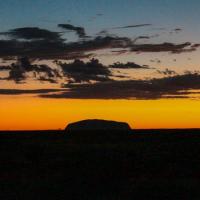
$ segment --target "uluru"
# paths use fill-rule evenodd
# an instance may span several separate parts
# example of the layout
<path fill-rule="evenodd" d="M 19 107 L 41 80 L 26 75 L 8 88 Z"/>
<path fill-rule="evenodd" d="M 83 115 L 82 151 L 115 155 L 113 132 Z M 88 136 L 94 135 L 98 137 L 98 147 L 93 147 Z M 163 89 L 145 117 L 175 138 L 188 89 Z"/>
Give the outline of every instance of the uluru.
<path fill-rule="evenodd" d="M 84 120 L 72 123 L 67 125 L 66 130 L 68 137 L 72 139 L 77 142 L 79 141 L 82 142 L 98 142 L 102 143 L 110 141 L 122 141 L 128 139 L 128 136 L 131 129 L 129 125 L 127 123 L 123 122 L 112 121 L 99 119 L 87 119 L 89 120 Z"/>
<path fill-rule="evenodd" d="M 111 130 L 122 131 L 126 131 L 131 130 L 131 129 L 128 123 L 124 122 L 120 122 L 108 120 L 96 119 L 87 119 L 89 120 L 84 120 L 68 124 L 65 130 L 68 131 L 75 131 L 98 130 Z"/>

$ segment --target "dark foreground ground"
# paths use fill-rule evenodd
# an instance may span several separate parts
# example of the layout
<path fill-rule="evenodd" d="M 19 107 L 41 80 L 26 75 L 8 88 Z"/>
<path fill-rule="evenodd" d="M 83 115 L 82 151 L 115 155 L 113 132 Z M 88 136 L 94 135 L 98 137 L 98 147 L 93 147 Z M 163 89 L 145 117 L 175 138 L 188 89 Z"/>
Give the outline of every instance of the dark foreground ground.
<path fill-rule="evenodd" d="M 12 199 L 17 200 L 51 200 L 59 199 L 102 200 L 151 199 L 155 200 L 170 199 L 200 199 L 198 193 L 200 190 L 200 130 L 138 130 L 132 132 L 131 136 L 105 137 L 101 136 L 101 132 L 87 133 L 77 133 L 72 137 L 62 131 L 32 132 L 0 132 L 0 200 L 8 200 Z M 110 136 L 116 133 L 109 133 Z M 79 137 L 80 134 L 85 136 Z"/>

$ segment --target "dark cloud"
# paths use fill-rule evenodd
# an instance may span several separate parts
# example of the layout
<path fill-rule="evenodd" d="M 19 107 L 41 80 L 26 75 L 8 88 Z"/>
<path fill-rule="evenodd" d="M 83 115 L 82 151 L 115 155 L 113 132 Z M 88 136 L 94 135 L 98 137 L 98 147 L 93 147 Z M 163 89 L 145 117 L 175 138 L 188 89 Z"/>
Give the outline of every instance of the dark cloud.
<path fill-rule="evenodd" d="M 173 30 L 177 33 L 181 32 L 182 30 L 182 28 L 176 28 Z"/>
<path fill-rule="evenodd" d="M 145 36 L 139 36 L 134 39 L 132 43 L 134 44 L 139 40 L 148 40 L 154 38 L 156 38 L 160 36 L 159 34 L 156 34 L 148 36 L 143 35 Z"/>
<path fill-rule="evenodd" d="M 60 72 L 56 69 L 52 69 L 52 68 L 46 65 L 41 65 L 31 64 L 30 60 L 26 57 L 18 58 L 18 59 L 16 63 L 12 63 L 9 67 L 10 67 L 9 76 L 5 79 L 15 81 L 16 83 L 20 83 L 25 80 L 26 80 L 26 75 L 29 71 L 30 72 L 34 73 L 35 78 L 39 80 L 41 80 L 41 73 L 44 81 L 44 78 L 46 81 L 49 80 L 49 82 L 56 82 L 55 79 L 57 78 L 61 78 Z"/>
<path fill-rule="evenodd" d="M 19 65 L 13 64 L 11 65 L 12 69 L 9 71 L 9 75 L 7 79 L 8 80 L 12 80 L 16 82 L 16 83 L 20 83 L 26 79 L 25 72 L 25 70 Z"/>
<path fill-rule="evenodd" d="M 161 60 L 157 58 L 156 59 L 152 59 L 149 61 L 154 63 L 155 62 L 159 64 L 161 63 Z"/>
<path fill-rule="evenodd" d="M 0 89 L 0 95 L 14 95 L 29 94 L 38 94 L 36 95 L 43 94 L 54 93 L 58 92 L 65 91 L 64 89 L 42 89 L 30 90 L 14 89 Z"/>
<path fill-rule="evenodd" d="M 181 32 L 182 31 L 184 30 L 181 28 L 174 28 L 176 29 L 172 29 L 169 33 L 171 34 L 175 34 L 173 33 L 177 34 Z"/>
<path fill-rule="evenodd" d="M 133 43 L 134 43 L 139 40 L 146 39 L 150 39 L 152 37 L 148 36 L 140 36 L 136 37 L 133 41 Z"/>
<path fill-rule="evenodd" d="M 77 27 L 70 24 L 58 24 L 58 28 L 59 27 L 66 30 L 75 31 L 77 35 L 81 38 L 87 37 L 86 36 L 85 29 L 82 27 Z"/>
<path fill-rule="evenodd" d="M 11 70 L 11 66 L 0 66 L 0 71 L 6 71 Z"/>
<path fill-rule="evenodd" d="M 64 76 L 68 77 L 69 78 L 71 83 L 89 82 L 93 81 L 102 82 L 108 81 L 115 77 L 122 78 L 127 78 L 127 76 L 119 75 L 113 75 L 112 71 L 109 70 L 112 69 L 150 69 L 150 67 L 146 66 L 142 66 L 137 64 L 133 62 L 122 63 L 118 62 L 107 66 L 100 63 L 98 59 L 92 59 L 88 62 L 86 62 L 76 59 L 76 60 L 70 63 L 65 63 L 57 61 L 56 63 L 58 66 L 62 68 Z"/>
<path fill-rule="evenodd" d="M 175 28 L 174 31 L 182 31 L 182 29 L 180 28 Z"/>
<path fill-rule="evenodd" d="M 147 66 L 142 66 L 137 64 L 133 62 L 128 62 L 124 64 L 124 63 L 117 62 L 111 65 L 109 65 L 109 68 L 122 69 L 151 69 Z"/>
<path fill-rule="evenodd" d="M 199 48 L 200 46 L 200 44 L 194 44 L 190 47 L 195 48 Z"/>
<path fill-rule="evenodd" d="M 167 68 L 164 70 L 158 70 L 156 71 L 160 74 L 169 76 L 170 75 L 177 75 L 177 73 L 173 70 L 171 70 Z"/>
<path fill-rule="evenodd" d="M 82 44 L 78 42 L 66 44 L 66 43 L 50 41 L 43 40 L 35 41 L 28 41 L 4 40 L 0 40 L 0 57 L 4 59 L 7 59 L 12 60 L 16 58 L 14 57 L 27 57 L 37 59 L 49 60 L 60 59 L 70 60 L 80 58 L 87 58 L 91 57 L 94 53 L 85 53 L 86 50 L 81 50 L 81 46 Z"/>
<path fill-rule="evenodd" d="M 41 76 L 42 77 L 40 77 L 36 79 L 42 82 L 48 82 L 53 84 L 58 83 L 57 80 L 53 79 L 54 78 L 49 78 Z"/>
<path fill-rule="evenodd" d="M 200 75 L 196 73 L 191 74 L 177 75 L 175 76 L 157 79 L 147 80 L 137 80 L 115 81 L 109 81 L 92 84 L 79 84 L 74 85 L 66 84 L 65 88 L 69 88 L 67 92 L 63 92 L 59 94 L 48 95 L 42 95 L 42 97 L 53 98 L 60 98 L 95 99 L 149 99 L 172 98 L 187 98 L 186 94 L 191 94 L 193 93 L 187 90 L 200 89 Z"/>
<path fill-rule="evenodd" d="M 66 46 L 66 48 L 70 51 L 91 51 L 104 49 L 121 48 L 128 48 L 131 43 L 132 45 L 132 40 L 126 37 L 108 36 L 103 37 L 99 36 L 93 39 L 85 41 L 71 43 Z"/>
<path fill-rule="evenodd" d="M 36 80 L 44 82 L 57 83 L 59 80 L 68 78 L 69 82 L 73 83 L 88 82 L 94 81 L 101 82 L 111 80 L 111 78 L 118 77 L 119 79 L 120 75 L 114 75 L 110 69 L 150 69 L 150 67 L 144 65 L 142 66 L 137 64 L 133 62 L 122 63 L 118 62 L 107 66 L 100 63 L 98 59 L 94 59 L 94 58 L 87 62 L 81 61 L 83 60 L 76 59 L 72 62 L 68 63 L 55 60 L 54 62 L 57 66 L 56 68 L 52 68 L 47 65 L 43 64 L 32 64 L 28 57 L 19 57 L 17 62 L 13 63 L 9 66 L 2 66 L 2 70 L 9 70 L 9 76 L 0 80 L 12 80 L 18 83 L 24 83 L 27 78 L 30 77 L 34 78 Z M 31 77 L 30 75 L 31 72 Z M 1 66 L 0 69 L 1 70 Z"/>
<path fill-rule="evenodd" d="M 56 57 L 56 60 L 62 59 L 63 60 L 69 60 L 82 59 L 94 57 L 95 55 L 94 53 L 90 53 L 78 52 L 65 52 L 67 53 L 63 53 L 59 55 L 52 56 L 51 59 L 55 59 Z"/>
<path fill-rule="evenodd" d="M 136 44 L 132 45 L 131 50 L 131 51 L 138 52 L 164 52 L 179 53 L 191 51 L 195 51 L 197 49 L 191 46 L 193 45 L 189 42 L 185 42 L 187 43 L 177 44 L 170 43 L 154 44 Z"/>
<path fill-rule="evenodd" d="M 103 36 L 99 36 L 91 40 L 79 42 L 72 43 L 66 46 L 66 49 L 73 51 L 80 51 L 84 52 L 87 51 L 91 51 L 103 49 L 110 49 L 119 48 L 129 50 L 129 52 L 145 53 L 146 52 L 165 52 L 178 53 L 191 52 L 196 50 L 196 48 L 200 47 L 197 45 L 195 46 L 189 42 L 184 43 L 180 44 L 169 43 L 153 44 L 135 44 L 135 40 L 130 40 L 132 39 L 125 37 L 109 36 L 101 37 Z M 137 39 L 141 39 L 145 37 L 143 36 L 137 38 Z M 146 35 L 145 38 L 147 38 Z"/>
<path fill-rule="evenodd" d="M 9 59 L 19 56 L 27 56 L 32 58 L 41 59 L 55 59 L 59 57 L 64 57 L 65 55 L 63 51 L 64 51 L 64 43 L 56 41 L 39 40 L 35 41 L 27 41 L 7 40 L 0 40 L 0 57 L 5 59 L 6 58 L 11 58 Z"/>
<path fill-rule="evenodd" d="M 60 33 L 56 32 L 48 31 L 50 30 L 43 29 L 36 27 L 22 27 L 24 28 L 19 28 L 13 29 L 7 32 L 1 33 L 2 35 L 6 35 L 12 38 L 13 39 L 17 39 L 34 40 L 44 40 L 61 41 Z"/>
<path fill-rule="evenodd" d="M 176 54 L 186 53 L 190 53 L 196 51 L 197 49 L 192 47 L 191 48 L 185 49 L 178 49 L 171 52 L 171 53 Z"/>
<path fill-rule="evenodd" d="M 106 49 L 110 50 L 115 49 L 126 50 L 130 52 L 144 53 L 145 52 L 165 52 L 178 53 L 191 52 L 196 50 L 200 46 L 197 44 L 192 44 L 188 42 L 181 44 L 166 43 L 156 44 L 135 44 L 135 41 L 141 39 L 148 39 L 150 36 L 143 36 L 137 37 L 134 41 L 127 37 L 107 36 L 100 36 L 90 39 L 80 41 L 72 42 L 67 43 L 59 37 L 55 36 L 55 40 L 54 37 L 44 36 L 33 36 L 22 37 L 29 38 L 33 38 L 30 40 L 0 40 L 0 57 L 4 59 L 19 56 L 26 56 L 31 58 L 40 59 L 64 59 L 68 60 L 89 57 L 97 50 L 101 50 Z M 43 39 L 35 39 L 42 37 Z M 45 39 L 46 38 L 51 38 L 53 39 Z"/>
<path fill-rule="evenodd" d="M 88 57 L 92 54 L 86 54 L 86 52 L 104 49 L 117 48 L 121 47 L 126 48 L 131 42 L 130 38 L 120 37 L 113 37 L 107 36 L 105 37 L 98 37 L 85 41 L 80 41 L 76 42 L 66 43 L 62 41 L 54 41 L 40 40 L 28 41 L 6 40 L 0 40 L 0 57 L 4 58 L 20 56 L 27 56 L 32 58 L 41 59 L 74 59 L 74 57 L 79 58 Z"/>
<path fill-rule="evenodd" d="M 126 53 L 130 53 L 129 52 L 128 50 L 113 50 L 112 52 L 116 55 L 121 55 Z"/>
<path fill-rule="evenodd" d="M 115 27 L 112 29 L 123 29 L 132 28 L 136 28 L 148 26 L 152 26 L 152 24 L 137 24 L 135 25 L 131 25 L 125 26 Z"/>
<path fill-rule="evenodd" d="M 108 36 L 109 36 L 109 34 L 108 30 L 104 29 L 105 30 L 102 30 L 95 35 L 100 36 L 105 36 L 103 37 Z"/>
<path fill-rule="evenodd" d="M 74 62 L 70 63 L 57 62 L 57 66 L 58 65 L 62 68 L 64 75 L 68 77 L 73 82 L 81 82 L 100 81 L 108 81 L 110 76 L 112 75 L 109 69 L 105 66 L 98 61 L 100 60 L 94 59 L 93 59 L 88 62 L 84 62 L 80 60 L 75 60 Z"/>

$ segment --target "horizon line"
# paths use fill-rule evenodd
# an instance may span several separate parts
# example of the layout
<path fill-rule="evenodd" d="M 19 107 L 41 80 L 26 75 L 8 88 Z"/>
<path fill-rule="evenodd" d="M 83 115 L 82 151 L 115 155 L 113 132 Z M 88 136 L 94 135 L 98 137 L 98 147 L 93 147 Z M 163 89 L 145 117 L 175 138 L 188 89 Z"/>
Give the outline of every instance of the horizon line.
<path fill-rule="evenodd" d="M 66 130 L 64 129 L 26 129 L 28 130 L 24 129 L 19 130 L 21 129 L 14 130 L 14 129 L 12 130 L 0 130 L 0 134 L 2 132 L 41 132 L 39 131 L 43 132 L 52 131 L 50 132 L 59 131 L 61 132 Z M 200 126 L 199 128 L 131 128 L 131 131 L 137 130 L 135 131 L 145 130 L 143 131 L 148 130 L 146 131 L 151 130 L 200 130 Z M 96 130 L 102 130 L 100 129 L 93 129 Z M 113 129 L 115 131 L 119 131 L 114 129 Z M 112 132 L 112 129 L 111 130 Z"/>

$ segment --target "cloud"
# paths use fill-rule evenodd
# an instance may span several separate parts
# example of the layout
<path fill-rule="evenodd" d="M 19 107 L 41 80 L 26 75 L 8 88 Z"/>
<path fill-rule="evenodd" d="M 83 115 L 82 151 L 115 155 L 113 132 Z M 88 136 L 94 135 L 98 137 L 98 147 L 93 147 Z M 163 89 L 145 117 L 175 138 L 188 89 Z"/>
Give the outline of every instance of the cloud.
<path fill-rule="evenodd" d="M 85 41 L 76 42 L 68 44 L 67 43 L 66 49 L 68 49 L 70 51 L 91 51 L 104 49 L 121 48 L 128 48 L 131 43 L 132 45 L 132 40 L 126 37 L 108 36 L 103 36 L 105 37 L 99 36 L 92 39 Z"/>
<path fill-rule="evenodd" d="M 53 79 L 54 78 L 49 78 L 41 76 L 41 78 L 40 76 L 37 80 L 41 81 L 42 82 L 48 82 L 53 84 L 58 83 L 57 80 Z"/>
<path fill-rule="evenodd" d="M 91 53 L 89 54 L 85 54 L 85 52 L 92 51 L 100 49 L 105 49 L 113 46 L 112 45 L 112 44 L 122 42 L 123 39 L 117 38 L 106 38 L 108 37 L 102 38 L 98 37 L 92 40 L 80 42 L 63 43 L 44 41 L 33 41 L 29 42 L 15 41 L 0 41 L 0 52 L 0 56 L 4 57 L 13 56 L 20 56 L 22 55 L 40 59 L 66 59 L 71 60 L 69 59 L 88 57 L 92 55 Z"/>
<path fill-rule="evenodd" d="M 32 64 L 28 57 L 19 57 L 17 61 L 9 66 L 4 66 L 0 67 L 0 71 L 3 70 L 8 70 L 9 74 L 7 78 L 0 79 L 3 80 L 12 80 L 18 83 L 23 83 L 29 78 L 34 78 L 34 80 L 43 81 L 53 83 L 58 83 L 58 80 L 66 80 L 66 77 L 70 83 L 74 83 L 89 82 L 93 81 L 102 82 L 110 80 L 114 78 L 125 78 L 125 76 L 117 75 L 113 75 L 111 69 L 151 69 L 147 66 L 141 66 L 133 62 L 128 62 L 124 64 L 119 62 L 115 63 L 111 65 L 104 65 L 100 63 L 98 59 L 94 59 L 94 58 L 87 62 L 81 61 L 83 60 L 76 59 L 72 62 L 68 63 L 55 60 L 54 62 L 57 66 L 56 68 L 52 68 L 47 65 L 43 64 Z"/>
<path fill-rule="evenodd" d="M 133 25 L 123 26 L 111 28 L 114 29 L 123 29 L 132 28 L 136 28 L 148 26 L 152 26 L 152 24 L 135 24 L 137 25 Z"/>
<path fill-rule="evenodd" d="M 177 73 L 173 70 L 171 70 L 167 68 L 168 69 L 162 70 L 158 70 L 156 71 L 160 74 L 169 76 L 170 75 L 177 75 Z"/>
<path fill-rule="evenodd" d="M 70 63 L 57 62 L 57 65 L 61 67 L 65 76 L 67 76 L 70 80 L 71 78 L 71 82 L 81 82 L 100 81 L 108 81 L 110 76 L 112 75 L 110 71 L 107 67 L 100 63 L 98 59 L 92 59 L 88 62 L 84 62 L 80 60 L 75 60 L 74 62 Z"/>
<path fill-rule="evenodd" d="M 170 43 L 152 44 L 135 44 L 131 46 L 131 51 L 136 52 L 163 52 L 180 53 L 194 51 L 196 50 L 196 48 L 191 46 L 193 45 L 189 42 L 185 42 L 187 43 L 178 44 Z"/>
<path fill-rule="evenodd" d="M 176 33 L 178 33 L 184 30 L 181 28 L 175 28 L 173 31 Z"/>
<path fill-rule="evenodd" d="M 21 57 L 20 59 L 19 57 L 16 63 L 12 63 L 9 67 L 10 68 L 9 75 L 8 77 L 3 80 L 12 80 L 16 82 L 16 83 L 20 83 L 25 80 L 27 79 L 26 74 L 30 72 L 34 73 L 35 78 L 41 81 L 42 80 L 52 82 L 56 82 L 55 79 L 57 78 L 61 78 L 61 74 L 60 73 L 57 69 L 53 69 L 46 65 L 41 65 L 31 64 L 30 60 L 26 57 Z"/>
<path fill-rule="evenodd" d="M 197 44 L 194 44 L 190 47 L 195 48 L 199 48 L 200 46 L 200 44 L 196 43 Z"/>
<path fill-rule="evenodd" d="M 58 94 L 41 95 L 42 97 L 51 98 L 66 98 L 89 99 L 144 99 L 148 100 L 149 99 L 172 98 L 188 98 L 187 94 L 192 94 L 191 90 L 200 89 L 200 74 L 195 73 L 191 74 L 176 75 L 171 77 L 167 77 L 158 79 L 146 80 L 134 80 L 114 81 L 114 80 L 92 84 L 66 84 L 65 87 L 69 90 Z"/>
<path fill-rule="evenodd" d="M 8 58 L 11 59 L 18 56 L 27 56 L 32 58 L 41 59 L 54 59 L 66 56 L 64 45 L 65 44 L 59 41 L 37 40 L 32 41 L 4 40 L 0 40 L 0 57 L 6 59 Z"/>
<path fill-rule="evenodd" d="M 64 41 L 35 40 L 31 41 L 5 40 L 0 40 L 0 58 L 7 58 L 19 56 L 26 56 L 31 58 L 40 59 L 63 59 L 70 60 L 76 58 L 81 58 L 88 57 L 92 55 L 91 51 L 95 51 L 97 50 L 115 48 L 122 47 L 127 47 L 131 41 L 129 38 L 121 37 L 112 37 L 106 36 L 108 37 L 98 37 L 85 41 L 81 41 L 65 43 Z M 86 52 L 90 52 L 89 54 Z"/>
<path fill-rule="evenodd" d="M 6 71 L 11 70 L 11 67 L 9 66 L 0 66 L 0 71 Z"/>
<path fill-rule="evenodd" d="M 85 29 L 82 27 L 77 27 L 70 24 L 58 24 L 58 28 L 59 27 L 66 30 L 75 31 L 77 35 L 81 38 L 87 37 L 86 36 Z"/>
<path fill-rule="evenodd" d="M 49 30 L 43 29 L 36 27 L 25 27 L 21 28 L 11 29 L 10 31 L 1 33 L 1 35 L 6 35 L 12 38 L 13 39 L 17 39 L 34 40 L 42 40 L 57 41 L 61 41 L 62 39 L 60 37 L 60 33 L 56 32 L 53 32 Z"/>
<path fill-rule="evenodd" d="M 109 65 L 109 68 L 120 69 L 151 69 L 147 66 L 142 66 L 137 64 L 133 62 L 128 62 L 124 64 L 124 63 L 117 62 L 111 65 Z"/>
<path fill-rule="evenodd" d="M 162 62 L 160 59 L 156 58 L 157 59 L 151 59 L 150 62 L 154 63 L 155 62 L 159 64 Z"/>
<path fill-rule="evenodd" d="M 38 94 L 36 95 L 43 94 L 54 93 L 62 91 L 64 91 L 64 89 L 40 89 L 30 90 L 14 89 L 0 89 L 0 95 L 15 95 L 30 94 Z"/>
<path fill-rule="evenodd" d="M 12 35 L 10 36 L 14 36 L 18 39 L 10 39 L 0 40 L 0 57 L 4 59 L 19 56 L 26 56 L 31 58 L 48 60 L 55 59 L 64 59 L 68 60 L 77 59 L 89 57 L 96 52 L 94 51 L 107 49 L 111 51 L 115 49 L 121 49 L 120 53 L 127 52 L 145 53 L 146 52 L 161 52 L 182 53 L 195 51 L 199 46 L 198 44 L 192 44 L 188 42 L 180 44 L 169 43 L 153 44 L 135 44 L 136 40 L 146 39 L 150 39 L 152 36 L 140 36 L 133 40 L 128 37 L 108 36 L 99 36 L 85 40 L 78 41 L 72 42 L 67 42 L 61 38 L 61 33 L 53 32 L 43 29 L 35 28 L 28 28 L 16 29 L 7 33 Z M 33 34 L 31 30 L 33 29 Z"/>
<path fill-rule="evenodd" d="M 68 77 L 70 79 L 70 83 L 74 83 L 89 82 L 94 81 L 99 82 L 103 82 L 111 80 L 114 78 L 127 78 L 127 76 L 121 75 L 114 75 L 111 70 L 114 69 L 152 69 L 148 66 L 144 65 L 142 66 L 137 64 L 133 62 L 122 63 L 118 62 L 114 63 L 111 65 L 104 65 L 100 63 L 98 59 L 92 59 L 88 62 L 85 62 L 78 59 L 76 59 L 76 60 L 70 63 L 66 63 L 58 61 L 55 63 L 62 69 L 64 76 Z"/>
<path fill-rule="evenodd" d="M 145 39 L 149 39 L 153 36 L 140 36 L 136 37 L 133 41 L 133 43 L 134 43 L 139 40 Z"/>
<path fill-rule="evenodd" d="M 22 67 L 18 65 L 12 64 L 12 66 L 11 64 L 12 68 L 9 72 L 9 76 L 5 79 L 8 80 L 12 80 L 16 82 L 16 83 L 20 83 L 26 79 L 25 72 L 25 71 Z"/>
<path fill-rule="evenodd" d="M 169 33 L 170 34 L 177 34 L 183 31 L 183 29 L 181 28 L 176 28 L 172 29 Z"/>
<path fill-rule="evenodd" d="M 114 50 L 111 52 L 115 54 L 113 55 L 121 55 L 126 53 L 130 53 L 129 52 L 128 50 Z"/>
<path fill-rule="evenodd" d="M 149 44 L 135 44 L 135 41 L 139 39 L 146 39 L 150 38 L 146 36 L 137 37 L 136 40 L 131 40 L 131 39 L 127 37 L 107 36 L 101 37 L 103 36 L 99 36 L 95 38 L 94 39 L 80 42 L 76 42 L 66 45 L 66 49 L 73 51 L 79 51 L 83 52 L 99 50 L 104 49 L 111 49 L 120 48 L 125 50 L 129 50 L 129 52 L 135 52 L 140 53 L 153 52 L 151 53 L 160 52 L 180 53 L 189 52 L 196 51 L 196 50 L 199 46 L 200 45 L 195 45 L 188 42 L 183 43 L 179 44 L 171 43 Z"/>

